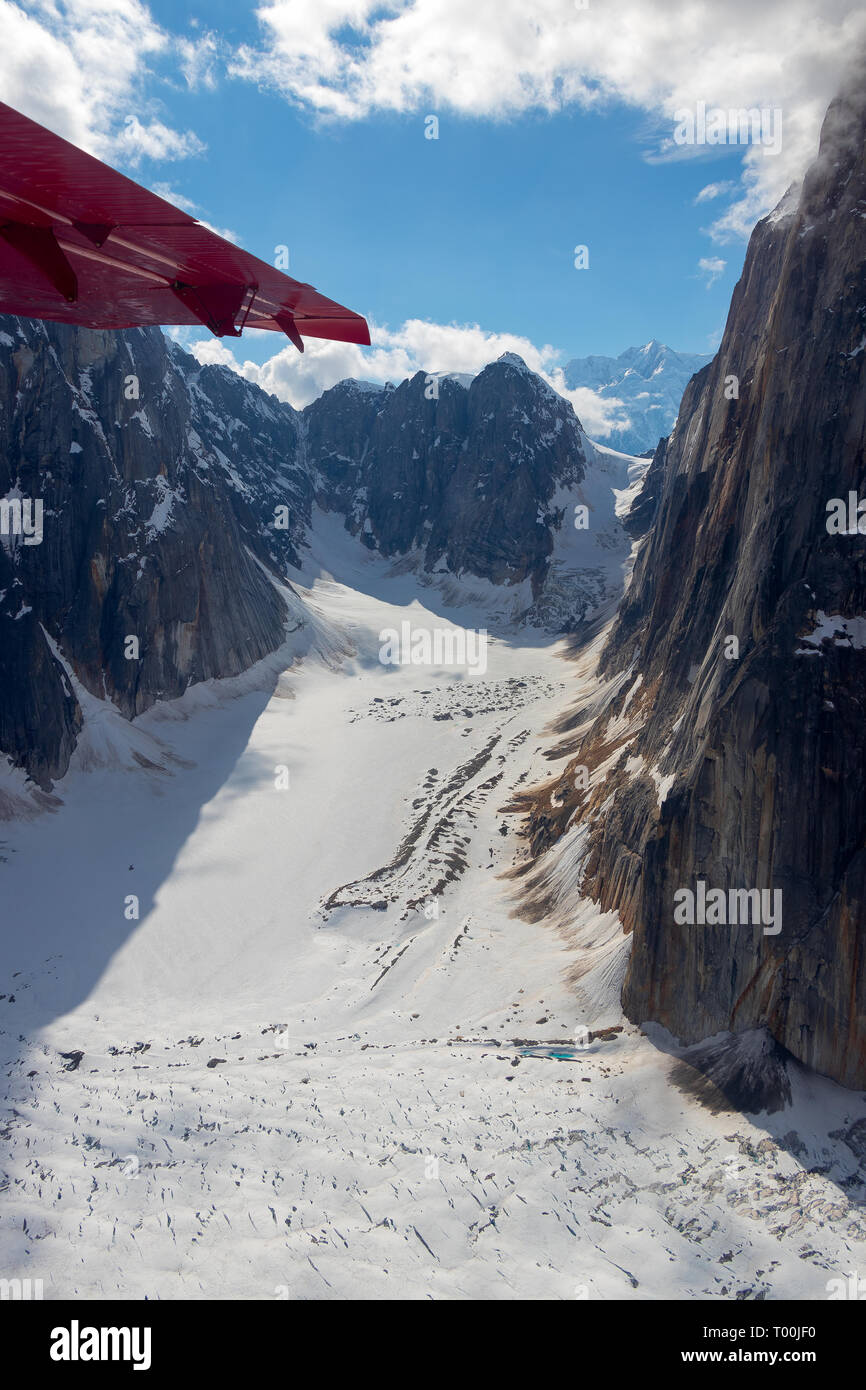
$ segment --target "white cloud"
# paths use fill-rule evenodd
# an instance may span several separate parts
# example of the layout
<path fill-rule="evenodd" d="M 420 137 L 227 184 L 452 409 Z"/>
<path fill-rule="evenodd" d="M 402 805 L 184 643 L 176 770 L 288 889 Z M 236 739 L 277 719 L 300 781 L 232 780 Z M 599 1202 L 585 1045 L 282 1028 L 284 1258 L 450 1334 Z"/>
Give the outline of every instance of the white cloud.
<path fill-rule="evenodd" d="M 693 0 L 687 4 L 647 4 L 645 0 L 611 0 L 580 9 L 564 0 L 472 0 L 411 0 L 383 6 L 380 0 L 267 0 L 257 11 L 263 35 L 261 44 L 241 46 L 231 65 L 232 74 L 274 87 L 291 101 L 325 117 L 359 119 L 376 110 L 434 112 L 503 119 L 535 108 L 552 112 L 573 104 L 592 108 L 616 98 L 652 114 L 659 122 L 660 150 L 680 159 L 702 154 L 701 147 L 670 149 L 675 111 L 703 100 L 709 106 L 734 108 L 769 105 L 783 112 L 782 152 L 771 156 L 758 147 L 745 148 L 740 196 L 709 230 L 719 239 L 743 235 L 804 170 L 816 150 L 821 118 L 838 87 L 848 56 L 866 40 L 866 10 L 858 0 L 825 0 L 817 10 L 812 0 L 725 0 Z M 449 138 L 447 121 L 442 120 L 441 139 Z"/>
<path fill-rule="evenodd" d="M 583 9 L 562 0 L 399 0 L 265 0 L 257 10 L 262 42 L 242 46 L 227 60 L 231 74 L 271 87 L 321 118 L 358 119 L 380 110 L 440 114 L 442 140 L 450 138 L 447 114 L 502 120 L 534 109 L 552 112 L 571 106 L 598 108 L 617 100 L 648 114 L 657 134 L 652 158 L 701 158 L 707 149 L 673 145 L 674 112 L 699 102 L 728 109 L 770 105 L 782 112 L 782 147 L 777 155 L 755 146 L 743 147 L 740 185 L 707 184 L 696 201 L 734 198 L 708 230 L 718 241 L 742 236 L 800 175 L 815 152 L 820 122 L 849 58 L 866 43 L 866 10 L 858 0 L 824 0 L 817 10 L 811 0 L 737 0 L 647 4 L 645 0 L 605 0 Z M 191 21 L 192 36 L 168 33 L 140 0 L 0 0 L 0 87 L 4 100 L 103 158 L 119 157 L 132 167 L 144 156 L 172 160 L 202 151 L 195 132 L 172 129 L 147 91 L 159 63 L 193 88 L 213 89 L 227 52 L 224 40 Z"/>
<path fill-rule="evenodd" d="M 173 41 L 180 60 L 181 70 L 189 88 L 194 90 L 202 87 L 208 90 L 214 90 L 217 85 L 217 63 L 221 49 L 221 42 L 215 34 L 207 33 L 196 39 L 177 38 Z"/>
<path fill-rule="evenodd" d="M 717 257 L 701 258 L 698 263 L 698 267 L 701 274 L 705 276 L 707 289 L 719 278 L 726 268 L 727 263 L 724 259 Z"/>
<path fill-rule="evenodd" d="M 144 124 L 134 115 L 126 115 L 123 128 L 116 133 L 112 141 L 113 152 L 131 164 L 136 164 L 144 156 L 157 160 L 182 158 L 202 153 L 206 146 L 191 132 L 181 133 L 173 130 L 156 119 Z"/>
<path fill-rule="evenodd" d="M 729 193 L 736 187 L 731 181 L 723 181 L 711 183 L 702 188 L 693 201 L 695 205 L 710 201 Z"/>
<path fill-rule="evenodd" d="M 165 182 L 158 181 L 150 184 L 150 189 L 158 196 L 173 203 L 179 208 L 193 216 L 197 216 L 198 205 L 185 195 L 178 192 Z"/>
<path fill-rule="evenodd" d="M 200 224 L 225 240 L 237 245 L 241 245 L 241 238 L 239 234 L 230 229 L 217 227 L 205 218 L 200 215 L 196 217 Z"/>
<path fill-rule="evenodd" d="M 230 229 L 220 228 L 215 226 L 202 216 L 199 205 L 164 182 L 156 182 L 151 185 L 151 191 L 197 219 L 202 225 L 223 238 L 235 244 L 240 244 L 241 239 L 239 235 Z"/>
<path fill-rule="evenodd" d="M 604 399 L 585 387 L 568 391 L 557 359 L 563 355 L 549 344 L 539 348 L 528 339 L 515 334 L 488 332 L 476 325 L 442 325 L 413 318 L 396 331 L 370 323 L 372 346 L 368 348 L 325 340 L 305 339 L 305 353 L 301 355 L 289 344 L 261 365 L 249 361 L 239 362 L 226 342 L 213 338 L 189 342 L 188 334 L 172 334 L 203 364 L 226 365 L 270 393 L 300 409 L 336 383 L 350 377 L 382 382 L 390 380 L 397 382 L 419 371 L 475 373 L 505 352 L 515 352 L 573 406 L 589 436 L 603 440 L 614 428 L 626 428 L 629 422 L 622 400 Z"/>
<path fill-rule="evenodd" d="M 174 57 L 174 40 L 155 22 L 147 6 L 135 0 L 35 0 L 26 10 L 9 0 L 0 0 L 0 89 L 4 101 L 100 158 L 118 158 L 133 166 L 144 156 L 170 160 L 201 152 L 204 147 L 192 131 L 176 131 L 159 119 L 159 113 L 145 95 L 151 60 Z M 190 63 L 189 55 L 178 54 L 183 62 Z"/>

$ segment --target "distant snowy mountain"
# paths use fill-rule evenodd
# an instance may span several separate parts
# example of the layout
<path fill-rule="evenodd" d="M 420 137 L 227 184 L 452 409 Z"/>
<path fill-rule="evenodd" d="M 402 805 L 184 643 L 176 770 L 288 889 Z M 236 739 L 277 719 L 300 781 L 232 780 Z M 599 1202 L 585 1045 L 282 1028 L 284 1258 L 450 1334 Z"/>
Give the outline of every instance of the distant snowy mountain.
<path fill-rule="evenodd" d="M 571 359 L 564 369 L 565 382 L 570 390 L 582 387 L 592 390 L 605 399 L 620 399 L 626 408 L 620 413 L 628 418 L 629 426 L 614 430 L 605 442 L 615 449 L 634 454 L 654 450 L 660 438 L 669 434 L 675 422 L 684 390 L 690 378 L 712 359 L 710 355 L 677 352 L 654 339 L 642 347 L 630 347 L 617 357 L 595 356 Z"/>

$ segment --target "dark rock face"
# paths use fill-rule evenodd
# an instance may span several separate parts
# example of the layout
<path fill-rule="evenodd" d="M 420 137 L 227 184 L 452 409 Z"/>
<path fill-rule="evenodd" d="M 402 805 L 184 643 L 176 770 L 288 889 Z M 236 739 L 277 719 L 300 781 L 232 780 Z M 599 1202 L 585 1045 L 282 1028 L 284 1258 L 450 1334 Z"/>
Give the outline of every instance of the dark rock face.
<path fill-rule="evenodd" d="M 588 725 L 575 761 L 594 767 L 621 748 L 602 784 L 576 811 L 591 823 L 584 891 L 618 912 L 634 939 L 622 995 L 632 1020 L 657 1020 L 687 1044 L 726 1030 L 738 1033 L 764 1026 L 795 1058 L 851 1087 L 866 1085 L 866 644 L 861 640 L 866 609 L 866 552 L 863 535 L 828 533 L 828 500 L 866 492 L 866 160 L 866 97 L 854 89 L 830 106 L 818 156 L 801 189 L 755 228 L 718 356 L 689 385 L 660 470 L 652 465 L 637 531 L 657 504 L 656 520 L 639 551 L 632 580 L 601 660 L 610 695 L 603 713 Z M 766 934 L 760 925 L 685 925 L 674 921 L 674 894 L 701 881 L 714 889 L 781 889 L 784 915 L 779 934 Z M 610 717 L 626 709 L 628 731 L 611 734 Z"/>
<path fill-rule="evenodd" d="M 287 607 L 276 585 L 304 556 L 314 501 L 345 516 L 348 531 L 389 558 L 411 554 L 426 571 L 468 573 L 505 585 L 529 579 L 534 597 L 541 590 L 564 510 L 551 505 L 556 488 L 581 481 L 586 467 L 581 431 L 573 409 L 513 356 L 489 366 L 468 388 L 452 378 L 415 377 L 394 390 L 344 381 L 300 414 L 223 367 L 202 366 L 155 330 L 103 333 L 8 317 L 0 333 L 0 498 L 39 501 L 43 507 L 41 544 L 14 533 L 0 538 L 0 750 L 45 790 L 65 773 L 82 726 L 83 714 L 64 663 L 90 695 L 109 700 L 130 720 L 160 699 L 177 698 L 193 682 L 239 674 L 281 645 L 286 635 Z M 554 618 L 587 607 L 601 580 L 583 589 L 578 577 L 566 576 L 547 606 Z M 297 595 L 291 622 L 304 624 L 303 606 Z"/>
<path fill-rule="evenodd" d="M 239 673 L 279 646 L 285 637 L 286 604 L 267 575 L 297 558 L 294 545 L 305 524 L 311 490 L 304 474 L 284 462 L 297 429 L 295 413 L 218 368 L 199 368 L 154 330 L 104 333 L 7 318 L 0 345 L 0 498 L 17 494 L 44 502 L 42 544 L 26 544 L 24 536 L 5 535 L 0 561 L 0 747 L 44 788 L 65 772 L 82 721 L 78 702 L 45 634 L 52 638 L 88 692 L 111 700 L 130 719 L 160 698 L 178 697 L 191 682 Z M 274 529 L 274 507 L 286 505 L 286 530 Z M 139 639 L 139 659 L 127 659 L 129 636 Z"/>
<path fill-rule="evenodd" d="M 479 374 L 467 387 L 450 377 L 430 378 L 420 372 L 397 387 L 379 391 L 345 381 L 305 409 L 307 459 L 319 475 L 318 500 L 329 509 L 346 513 L 348 528 L 387 557 L 420 551 L 427 572 L 440 567 L 456 575 L 468 573 L 505 585 L 531 578 L 534 596 L 540 592 L 553 546 L 552 532 L 563 520 L 550 505 L 557 486 L 580 483 L 586 464 L 579 423 L 571 406 L 512 354 L 506 354 Z"/>
<path fill-rule="evenodd" d="M 761 1028 L 704 1042 L 686 1049 L 672 1072 L 671 1080 L 683 1090 L 699 1099 L 716 1112 L 729 1108 L 750 1113 L 777 1113 L 790 1103 L 792 1093 L 789 1073 L 790 1055 Z"/>
<path fill-rule="evenodd" d="M 858 1160 L 862 1166 L 866 1168 L 866 1120 L 860 1119 L 849 1126 L 847 1130 L 831 1131 L 830 1137 L 842 1139 Z"/>
<path fill-rule="evenodd" d="M 639 539 L 648 533 L 655 519 L 664 481 L 668 439 L 661 438 L 651 457 L 651 463 L 644 477 L 641 488 L 628 513 L 623 519 L 623 526 L 633 539 Z"/>

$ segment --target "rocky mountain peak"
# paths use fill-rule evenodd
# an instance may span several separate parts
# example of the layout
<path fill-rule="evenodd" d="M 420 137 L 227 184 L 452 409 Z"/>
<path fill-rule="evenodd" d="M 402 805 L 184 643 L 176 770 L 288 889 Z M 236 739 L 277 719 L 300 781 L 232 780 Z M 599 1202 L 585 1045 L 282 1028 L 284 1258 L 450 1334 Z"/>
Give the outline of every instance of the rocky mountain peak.
<path fill-rule="evenodd" d="M 588 794 L 570 793 L 555 819 L 539 805 L 533 834 L 553 841 L 565 826 L 581 822 L 588 836 L 583 890 L 618 912 L 630 936 L 622 999 L 632 1019 L 658 1021 L 688 1044 L 719 1032 L 765 1028 L 792 1056 L 851 1087 L 866 1082 L 866 819 L 861 790 L 866 772 L 866 645 L 859 639 L 866 606 L 866 558 L 857 524 L 831 527 L 828 516 L 863 493 L 866 431 L 866 91 L 854 86 L 829 110 L 818 155 L 791 210 L 792 194 L 754 230 L 718 354 L 688 385 L 674 432 L 654 458 L 638 501 L 635 534 L 643 535 L 629 587 L 601 659 L 602 682 L 574 763 L 609 769 Z M 779 897 L 780 922 L 674 916 L 678 893 Z"/>

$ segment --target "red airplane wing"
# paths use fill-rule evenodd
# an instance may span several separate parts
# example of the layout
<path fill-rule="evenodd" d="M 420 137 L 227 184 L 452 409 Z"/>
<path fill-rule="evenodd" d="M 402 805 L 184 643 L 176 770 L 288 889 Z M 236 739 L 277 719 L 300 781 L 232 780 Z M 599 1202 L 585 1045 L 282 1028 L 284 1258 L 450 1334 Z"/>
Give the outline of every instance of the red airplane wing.
<path fill-rule="evenodd" d="M 173 205 L 4 104 L 0 103 L 0 312 L 108 329 L 147 325 L 205 325 L 217 336 L 239 336 L 244 326 L 281 331 L 303 352 L 302 335 L 367 345 L 371 342 L 365 319 L 232 244 Z"/>

